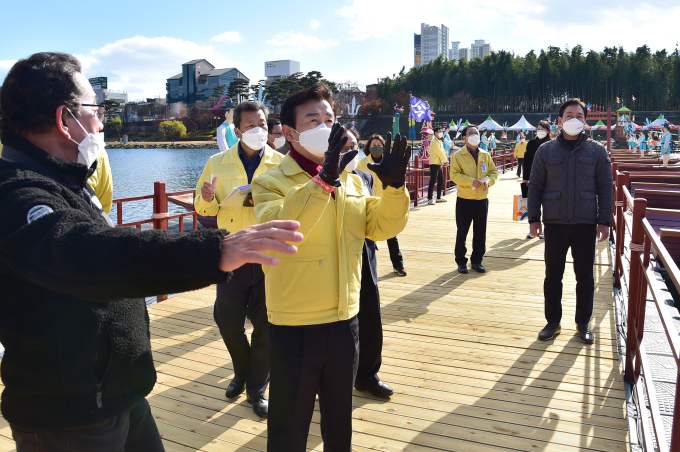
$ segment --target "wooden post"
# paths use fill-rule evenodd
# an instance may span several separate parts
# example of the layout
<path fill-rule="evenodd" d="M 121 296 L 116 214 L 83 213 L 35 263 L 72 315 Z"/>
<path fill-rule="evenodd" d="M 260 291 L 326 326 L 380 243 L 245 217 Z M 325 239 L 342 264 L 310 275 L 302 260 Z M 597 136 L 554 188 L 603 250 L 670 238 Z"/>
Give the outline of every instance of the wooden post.
<path fill-rule="evenodd" d="M 123 201 L 116 203 L 117 213 L 117 224 L 120 225 L 123 223 Z"/>
<path fill-rule="evenodd" d="M 672 432 L 669 451 L 672 452 L 680 452 L 680 398 L 676 392 L 674 407 L 673 419 Z M 678 375 L 676 381 L 676 388 L 680 387 L 680 367 L 678 370 Z"/>
<path fill-rule="evenodd" d="M 614 206 L 614 214 L 616 215 L 615 248 L 615 264 L 614 271 L 615 281 L 614 283 L 616 287 L 621 287 L 620 279 L 623 269 L 622 264 L 623 246 L 623 242 L 625 238 L 625 232 L 624 207 L 626 200 L 623 191 L 623 185 L 624 175 L 620 173 L 617 178 L 617 185 L 615 189 Z"/>
<path fill-rule="evenodd" d="M 417 207 L 419 204 L 419 194 L 421 182 L 420 179 L 421 175 L 419 161 L 419 157 L 417 154 L 414 158 L 414 186 L 414 207 Z"/>
<path fill-rule="evenodd" d="M 634 245 L 642 245 L 644 238 L 642 220 L 645 216 L 647 200 L 643 199 L 635 199 L 633 209 L 633 215 L 631 239 L 630 265 L 627 322 L 626 358 L 624 372 L 624 379 L 629 382 L 637 383 L 639 375 L 639 359 L 634 360 L 639 354 L 639 342 L 642 338 L 644 323 L 645 301 L 640 299 L 640 278 L 645 278 L 639 257 L 640 253 Z"/>
<path fill-rule="evenodd" d="M 607 151 L 611 152 L 611 108 L 610 106 L 607 110 L 607 125 L 606 123 L 607 129 L 607 145 L 606 147 Z"/>
<path fill-rule="evenodd" d="M 154 193 L 153 204 L 154 218 L 153 223 L 154 229 L 161 230 L 168 230 L 168 221 L 167 217 L 168 209 L 168 200 L 165 182 L 161 181 L 154 182 Z"/>

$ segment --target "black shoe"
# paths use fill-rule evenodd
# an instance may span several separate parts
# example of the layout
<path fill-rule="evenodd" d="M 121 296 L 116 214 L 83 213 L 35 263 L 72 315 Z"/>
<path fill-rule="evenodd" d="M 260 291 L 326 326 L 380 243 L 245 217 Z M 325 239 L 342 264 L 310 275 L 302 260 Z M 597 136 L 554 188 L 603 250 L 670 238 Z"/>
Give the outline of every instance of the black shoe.
<path fill-rule="evenodd" d="M 459 265 L 458 268 L 458 272 L 463 274 L 467 274 L 468 272 L 467 266 L 465 265 Z"/>
<path fill-rule="evenodd" d="M 561 325 L 557 322 L 550 322 L 538 333 L 538 339 L 544 341 L 550 340 L 554 338 L 561 333 Z"/>
<path fill-rule="evenodd" d="M 242 394 L 245 389 L 245 383 L 246 382 L 242 383 L 235 378 L 230 382 L 225 394 L 228 399 L 232 399 L 237 397 Z"/>
<path fill-rule="evenodd" d="M 485 268 L 483 267 L 481 263 L 479 264 L 471 264 L 471 269 L 475 270 L 480 273 L 484 273 L 485 272 Z"/>
<path fill-rule="evenodd" d="M 394 272 L 398 274 L 400 276 L 407 276 L 407 273 L 405 269 L 403 268 L 400 269 L 394 268 Z"/>
<path fill-rule="evenodd" d="M 378 381 L 378 383 L 372 386 L 368 387 L 363 386 L 359 384 L 355 384 L 355 389 L 362 391 L 366 391 L 376 397 L 384 399 L 389 399 L 389 397 L 393 395 L 394 391 L 391 387 L 382 381 Z"/>
<path fill-rule="evenodd" d="M 247 401 L 252 404 L 254 413 L 260 417 L 266 419 L 268 415 L 268 401 L 265 397 L 261 396 L 254 399 L 249 395 L 247 395 Z"/>
<path fill-rule="evenodd" d="M 594 341 L 594 335 L 591 331 L 588 324 L 577 324 L 577 328 L 579 335 L 580 340 L 584 343 L 587 344 L 592 344 Z"/>

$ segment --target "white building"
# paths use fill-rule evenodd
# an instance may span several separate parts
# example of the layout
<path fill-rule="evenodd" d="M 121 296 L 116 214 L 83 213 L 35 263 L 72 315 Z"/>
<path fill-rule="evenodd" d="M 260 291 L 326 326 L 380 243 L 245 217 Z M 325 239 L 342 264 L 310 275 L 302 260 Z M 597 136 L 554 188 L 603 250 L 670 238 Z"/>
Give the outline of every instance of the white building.
<path fill-rule="evenodd" d="M 469 61 L 470 61 L 470 49 L 468 48 L 460 48 L 459 51 L 459 57 L 458 61 L 460 61 L 462 59 Z"/>
<path fill-rule="evenodd" d="M 470 59 L 477 58 L 483 58 L 487 56 L 491 53 L 492 49 L 490 45 L 483 40 L 475 40 L 474 44 L 471 45 L 470 54 Z"/>
<path fill-rule="evenodd" d="M 287 77 L 295 73 L 300 72 L 300 62 L 289 60 L 281 60 L 277 61 L 269 61 L 265 62 L 265 68 L 266 86 L 277 80 Z"/>
<path fill-rule="evenodd" d="M 460 60 L 459 49 L 460 41 L 454 41 L 452 42 L 451 43 L 451 48 L 449 51 L 449 60 L 456 61 Z"/>
<path fill-rule="evenodd" d="M 108 87 L 108 81 L 107 77 L 96 77 L 94 78 L 90 78 L 89 81 L 97 97 L 97 103 L 99 104 L 106 100 L 116 100 L 121 106 L 128 102 L 128 96 L 126 92 L 109 90 Z"/>
<path fill-rule="evenodd" d="M 431 61 L 437 59 L 439 55 L 443 55 L 445 61 L 449 59 L 448 45 L 449 39 L 449 29 L 443 24 L 439 27 L 421 23 L 421 33 L 420 46 L 421 64 L 427 64 Z"/>

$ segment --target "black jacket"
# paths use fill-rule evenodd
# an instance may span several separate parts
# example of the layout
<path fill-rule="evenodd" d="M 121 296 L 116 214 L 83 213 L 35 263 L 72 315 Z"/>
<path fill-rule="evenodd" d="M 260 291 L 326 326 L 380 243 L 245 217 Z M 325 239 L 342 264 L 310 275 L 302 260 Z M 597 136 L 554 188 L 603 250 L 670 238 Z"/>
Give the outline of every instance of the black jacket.
<path fill-rule="evenodd" d="M 534 158 L 536 152 L 541 145 L 551 140 L 548 134 L 542 141 L 537 137 L 531 140 L 527 144 L 527 148 L 524 156 L 522 172 L 523 174 L 523 180 L 529 181 Z"/>
<path fill-rule="evenodd" d="M 12 148 L 29 158 L 23 162 L 0 160 L 0 336 L 5 352 L 1 367 L 1 377 L 5 386 L 1 400 L 2 416 L 19 427 L 48 429 L 75 428 L 102 422 L 126 411 L 150 392 L 156 380 L 150 345 L 149 319 L 143 297 L 195 289 L 228 280 L 229 274 L 217 271 L 223 237 L 228 233 L 222 230 L 205 230 L 184 234 L 111 227 L 88 200 L 86 179 L 92 170 L 83 165 L 55 158 L 22 138 L 5 134 L 2 138 L 5 150 Z"/>
<path fill-rule="evenodd" d="M 376 246 L 375 242 L 369 239 L 365 239 L 365 245 L 363 249 L 362 264 L 362 285 L 372 282 L 377 291 L 378 278 L 377 275 L 377 269 Z M 354 173 L 358 175 L 362 180 L 364 184 L 368 189 L 370 194 L 373 195 L 373 185 L 374 181 L 373 177 L 370 173 L 360 170 L 354 170 Z"/>

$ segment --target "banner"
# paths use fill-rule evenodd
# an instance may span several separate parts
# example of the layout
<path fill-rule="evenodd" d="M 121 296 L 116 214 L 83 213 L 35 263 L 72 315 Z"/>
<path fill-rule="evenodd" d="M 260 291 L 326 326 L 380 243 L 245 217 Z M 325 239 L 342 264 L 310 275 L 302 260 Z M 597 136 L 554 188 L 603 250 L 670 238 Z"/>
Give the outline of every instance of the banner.
<path fill-rule="evenodd" d="M 430 106 L 428 102 L 416 97 L 411 97 L 410 102 L 410 117 L 418 122 L 425 120 L 431 120 L 431 113 Z"/>

